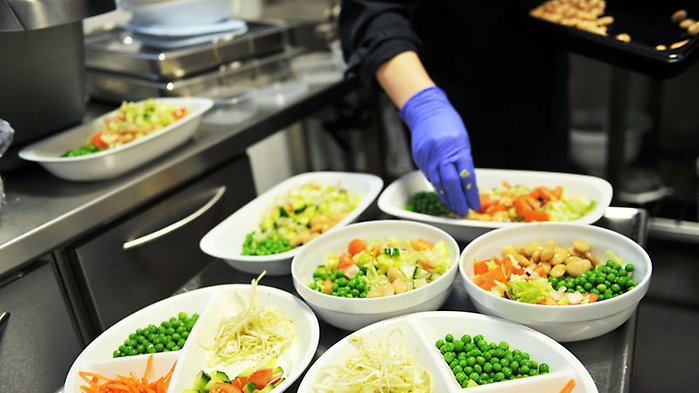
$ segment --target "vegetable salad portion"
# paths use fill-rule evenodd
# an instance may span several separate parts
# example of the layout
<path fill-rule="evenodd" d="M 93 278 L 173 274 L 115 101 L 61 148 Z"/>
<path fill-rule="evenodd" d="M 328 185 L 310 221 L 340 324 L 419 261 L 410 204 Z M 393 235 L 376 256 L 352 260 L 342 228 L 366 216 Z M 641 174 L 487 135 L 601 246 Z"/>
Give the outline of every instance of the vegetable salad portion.
<path fill-rule="evenodd" d="M 451 267 L 451 258 L 445 242 L 441 240 L 434 244 L 422 239 L 411 239 L 383 238 L 368 242 L 362 239 L 355 239 L 349 242 L 345 253 L 337 254 L 327 254 L 324 263 L 317 267 L 313 274 L 313 282 L 308 286 L 312 289 L 331 295 L 350 298 L 369 298 L 387 296 L 398 294 L 422 287 L 442 276 Z"/>
<path fill-rule="evenodd" d="M 568 248 L 559 247 L 551 240 L 545 244 L 534 242 L 518 248 L 508 246 L 502 249 L 502 258 L 489 259 L 475 262 L 473 282 L 481 288 L 498 296 L 521 302 L 548 305 L 565 305 L 586 304 L 613 298 L 633 289 L 637 284 L 633 279 L 634 265 L 625 263 L 612 252 L 606 252 L 607 262 L 598 259 L 592 254 L 590 245 L 586 241 L 577 240 Z"/>
<path fill-rule="evenodd" d="M 504 181 L 501 186 L 480 193 L 480 201 L 481 205 L 478 211 L 470 210 L 465 218 L 473 220 L 503 222 L 565 221 L 577 220 L 590 212 L 596 206 L 596 201 L 590 201 L 582 196 L 565 197 L 563 187 L 550 188 L 541 186 L 532 189 L 523 185 L 511 185 Z M 435 192 L 418 192 L 406 204 L 405 209 L 414 212 L 438 216 L 457 217 L 454 213 L 451 213 Z"/>
<path fill-rule="evenodd" d="M 210 374 L 202 370 L 197 376 L 195 383 L 192 389 L 184 391 L 184 393 L 265 393 L 270 392 L 276 387 L 283 382 L 283 370 L 278 366 L 273 368 L 264 368 L 256 370 L 252 368 L 248 369 L 241 373 L 231 380 L 225 372 L 216 370 Z"/>
<path fill-rule="evenodd" d="M 290 190 L 287 194 L 279 196 L 274 204 L 263 216 L 258 230 L 248 234 L 243 245 L 243 255 L 269 255 L 281 253 L 305 244 L 327 231 L 339 222 L 359 204 L 361 197 L 356 194 L 351 194 L 345 189 L 338 186 L 323 186 L 317 183 L 307 183 Z"/>
<path fill-rule="evenodd" d="M 104 118 L 103 123 L 100 130 L 90 136 L 81 147 L 65 152 L 63 157 L 72 157 L 85 155 L 120 146 L 148 135 L 181 119 L 188 114 L 187 108 L 159 103 L 152 99 L 139 102 L 123 102 L 113 115 Z"/>

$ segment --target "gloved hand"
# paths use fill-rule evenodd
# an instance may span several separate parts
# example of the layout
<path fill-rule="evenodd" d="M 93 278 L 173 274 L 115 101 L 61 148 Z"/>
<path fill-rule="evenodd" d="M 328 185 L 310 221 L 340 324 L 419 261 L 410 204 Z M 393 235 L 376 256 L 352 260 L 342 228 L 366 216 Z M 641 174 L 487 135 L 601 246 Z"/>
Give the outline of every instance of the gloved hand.
<path fill-rule="evenodd" d="M 414 160 L 446 205 L 455 213 L 461 216 L 466 216 L 468 209 L 479 210 L 480 204 L 470 144 L 467 131 L 459 115 L 449 102 L 444 92 L 436 86 L 420 90 L 408 100 L 400 111 L 400 115 L 410 128 L 412 137 L 412 153 Z"/>

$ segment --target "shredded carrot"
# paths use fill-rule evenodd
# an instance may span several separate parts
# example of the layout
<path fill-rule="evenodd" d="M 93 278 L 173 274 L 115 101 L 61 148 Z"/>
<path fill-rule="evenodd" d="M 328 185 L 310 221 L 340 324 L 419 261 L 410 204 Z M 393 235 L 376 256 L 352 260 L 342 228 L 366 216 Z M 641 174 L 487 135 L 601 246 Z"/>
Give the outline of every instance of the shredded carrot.
<path fill-rule="evenodd" d="M 576 384 L 574 379 L 570 379 L 560 392 L 561 393 L 571 393 Z"/>
<path fill-rule="evenodd" d="M 174 363 L 168 374 L 150 383 L 148 377 L 152 370 L 153 355 L 149 355 L 145 371 L 142 378 L 138 378 L 131 372 L 128 376 L 118 375 L 114 378 L 108 378 L 99 374 L 88 372 L 80 371 L 78 375 L 89 385 L 82 385 L 80 390 L 86 393 L 115 393 L 119 392 L 138 393 L 166 393 L 175 365 Z M 105 381 L 101 384 L 100 385 L 100 381 Z"/>

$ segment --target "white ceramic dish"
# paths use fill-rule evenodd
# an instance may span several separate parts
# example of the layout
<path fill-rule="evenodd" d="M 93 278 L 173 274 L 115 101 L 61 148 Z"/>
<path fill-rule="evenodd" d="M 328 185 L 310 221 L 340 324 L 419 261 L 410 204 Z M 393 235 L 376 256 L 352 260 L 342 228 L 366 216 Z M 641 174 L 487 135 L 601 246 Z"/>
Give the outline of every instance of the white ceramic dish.
<path fill-rule="evenodd" d="M 476 169 L 476 178 L 479 189 L 485 190 L 500 186 L 502 182 L 506 181 L 513 185 L 522 184 L 530 187 L 543 186 L 555 187 L 561 185 L 564 189 L 564 196 L 571 196 L 581 195 L 597 202 L 595 208 L 582 218 L 570 222 L 580 224 L 592 224 L 602 217 L 612 198 L 612 187 L 607 181 L 596 177 L 563 173 L 490 169 Z M 458 240 L 469 241 L 493 229 L 522 225 L 520 223 L 492 222 L 432 216 L 405 210 L 404 207 L 411 196 L 420 191 L 433 191 L 433 188 L 420 171 L 415 171 L 396 180 L 385 189 L 379 198 L 378 205 L 382 211 L 395 217 L 428 223 L 441 228 L 448 232 Z"/>
<path fill-rule="evenodd" d="M 149 2 L 145 4 L 128 0 L 121 0 L 120 3 L 121 8 L 132 13 L 132 20 L 135 24 L 142 25 L 176 26 L 189 25 L 201 25 L 209 23 L 216 23 L 231 18 L 233 14 L 233 3 L 229 0 L 175 0 L 156 2 Z"/>
<path fill-rule="evenodd" d="M 209 287 L 171 297 L 151 305 L 127 317 L 104 332 L 85 348 L 73 364 L 67 376 L 64 388 L 66 393 L 79 393 L 83 380 L 78 376 L 78 371 L 89 371 L 111 376 L 117 373 L 127 373 L 131 370 L 136 375 L 142 375 L 149 355 L 142 355 L 118 358 L 112 358 L 112 353 L 134 330 L 153 324 L 157 325 L 183 311 L 189 314 L 199 313 L 200 317 L 181 351 L 159 353 L 153 354 L 154 368 L 151 379 L 160 377 L 168 372 L 176 360 L 177 363 L 168 392 L 180 392 L 186 388 L 201 369 L 207 369 L 201 357 L 202 350 L 198 343 L 206 337 L 222 317 L 232 315 L 241 309 L 241 302 L 231 295 L 239 292 L 246 305 L 249 300 L 250 285 L 235 284 Z M 296 338 L 291 346 L 282 357 L 286 361 L 285 375 L 286 379 L 277 389 L 281 392 L 294 382 L 306 368 L 314 356 L 319 341 L 319 328 L 317 319 L 311 310 L 299 299 L 287 292 L 274 288 L 263 286 L 257 286 L 259 304 L 276 307 L 281 313 L 294 320 L 297 330 Z M 220 311 L 221 304 L 229 307 L 224 312 Z"/>
<path fill-rule="evenodd" d="M 373 175 L 341 172 L 311 172 L 292 177 L 275 186 L 246 205 L 220 223 L 203 237 L 200 243 L 200 248 L 209 255 L 226 260 L 230 265 L 242 271 L 255 274 L 261 273 L 265 269 L 269 275 L 288 275 L 291 270 L 291 260 L 305 245 L 279 254 L 264 256 L 248 256 L 242 255 L 242 246 L 247 234 L 258 229 L 261 218 L 265 211 L 273 206 L 277 197 L 285 194 L 290 190 L 306 183 L 315 182 L 325 186 L 330 185 L 339 185 L 345 188 L 351 193 L 358 193 L 363 198 L 358 206 L 343 219 L 327 232 L 334 231 L 356 220 L 361 213 L 371 204 L 383 187 L 383 181 L 378 177 Z"/>
<path fill-rule="evenodd" d="M 212 107 L 214 101 L 204 98 L 158 98 L 157 102 L 178 107 L 186 107 L 190 113 L 180 120 L 139 139 L 114 148 L 87 155 L 74 157 L 60 157 L 68 150 L 77 148 L 92 134 L 100 129 L 103 117 L 113 115 L 113 111 L 90 122 L 49 138 L 40 141 L 21 150 L 19 154 L 22 159 L 37 162 L 53 174 L 63 179 L 77 181 L 89 181 L 110 179 L 121 175 L 163 154 L 190 139 L 198 128 L 203 114 Z"/>
<path fill-rule="evenodd" d="M 314 241 L 295 256 L 292 262 L 292 276 L 295 289 L 320 318 L 337 327 L 348 330 L 355 330 L 375 322 L 397 316 L 415 312 L 437 310 L 444 302 L 450 293 L 457 269 L 459 248 L 455 240 L 447 233 L 435 227 L 420 223 L 395 220 L 385 220 L 360 223 L 347 226 Z M 369 241 L 389 237 L 416 239 L 424 239 L 434 244 L 440 240 L 445 241 L 452 259 L 452 264 L 448 271 L 436 280 L 423 287 L 400 294 L 385 297 L 357 299 L 345 298 L 329 295 L 311 289 L 307 286 L 313 281 L 313 273 L 318 265 L 323 264 L 325 255 L 329 253 L 339 254 L 347 250 L 347 245 L 352 239 L 359 238 Z"/>
<path fill-rule="evenodd" d="M 298 392 L 312 392 L 320 371 L 329 365 L 342 363 L 357 351 L 356 346 L 349 341 L 353 337 L 360 337 L 370 346 L 378 342 L 386 342 L 397 329 L 401 329 L 404 334 L 406 351 L 414 356 L 417 364 L 431 370 L 433 392 L 520 392 L 559 393 L 569 379 L 574 379 L 577 383 L 572 393 L 594 393 L 598 391 L 591 376 L 577 358 L 561 345 L 540 333 L 526 327 L 497 318 L 472 313 L 439 311 L 413 314 L 376 323 L 349 335 L 328 349 L 311 367 L 300 384 Z M 447 363 L 443 359 L 434 344 L 439 339 L 443 339 L 448 332 L 459 338 L 462 334 L 476 335 L 481 333 L 488 342 L 507 341 L 512 349 L 518 349 L 530 353 L 532 359 L 549 364 L 552 373 L 464 389 L 459 386 Z"/>
<path fill-rule="evenodd" d="M 479 237 L 470 243 L 462 252 L 459 270 L 466 289 L 474 305 L 479 312 L 506 318 L 531 327 L 561 342 L 578 341 L 596 337 L 608 333 L 628 320 L 647 291 L 650 283 L 652 268 L 651 260 L 643 248 L 632 240 L 618 233 L 599 227 L 578 225 L 566 223 L 535 223 L 499 229 Z M 551 239 L 555 240 L 556 244 L 566 247 L 576 240 L 584 240 L 591 244 L 593 255 L 604 261 L 604 253 L 609 250 L 635 266 L 633 278 L 638 284 L 633 290 L 614 298 L 585 305 L 553 306 L 521 303 L 496 296 L 480 288 L 472 282 L 474 261 L 501 256 L 501 251 L 504 246 L 511 245 L 517 247 L 537 240 L 543 243 Z"/>

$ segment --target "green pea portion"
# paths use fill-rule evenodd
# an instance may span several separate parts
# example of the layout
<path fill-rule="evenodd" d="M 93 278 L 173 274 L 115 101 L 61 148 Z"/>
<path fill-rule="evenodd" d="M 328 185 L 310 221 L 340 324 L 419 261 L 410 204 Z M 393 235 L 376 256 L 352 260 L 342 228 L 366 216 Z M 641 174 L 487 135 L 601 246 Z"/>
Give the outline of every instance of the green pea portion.
<path fill-rule="evenodd" d="M 404 207 L 406 210 L 434 216 L 445 216 L 450 214 L 450 211 L 435 192 L 431 191 L 423 191 L 415 194 L 410 198 Z"/>
<path fill-rule="evenodd" d="M 509 344 L 504 341 L 499 343 L 489 342 L 480 334 L 472 337 L 465 333 L 459 340 L 451 333 L 436 341 L 435 345 L 451 369 L 458 384 L 464 388 L 550 373 L 550 366 L 545 363 L 540 363 L 530 358 L 529 353 L 516 349 L 511 349 Z"/>
<path fill-rule="evenodd" d="M 176 351 L 181 349 L 184 345 L 199 316 L 196 312 L 190 317 L 186 312 L 180 312 L 177 316 L 163 322 L 158 326 L 151 324 L 128 335 L 124 342 L 113 353 L 113 357 L 133 356 L 161 352 Z"/>
<path fill-rule="evenodd" d="M 278 238 L 270 233 L 265 237 L 259 239 L 255 239 L 255 233 L 254 231 L 247 234 L 242 249 L 242 255 L 261 256 L 278 254 L 296 248 L 290 245 L 288 240 Z"/>
<path fill-rule="evenodd" d="M 607 262 L 577 277 L 572 277 L 566 274 L 558 278 L 552 277 L 547 278 L 555 290 L 559 290 L 564 286 L 567 292 L 579 292 L 585 294 L 595 294 L 599 296 L 598 301 L 606 300 L 623 294 L 633 289 L 637 284 L 633 279 L 633 273 L 635 269 L 633 264 L 622 265 L 612 260 L 608 260 Z"/>

